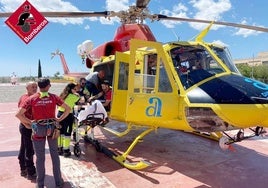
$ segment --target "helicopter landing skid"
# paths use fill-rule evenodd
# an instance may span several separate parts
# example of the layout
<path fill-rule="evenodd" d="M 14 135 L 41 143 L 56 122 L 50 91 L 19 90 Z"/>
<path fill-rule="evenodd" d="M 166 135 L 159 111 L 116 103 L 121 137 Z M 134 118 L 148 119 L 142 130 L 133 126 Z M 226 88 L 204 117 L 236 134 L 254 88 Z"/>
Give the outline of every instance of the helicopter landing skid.
<path fill-rule="evenodd" d="M 263 128 L 264 127 L 259 127 L 258 125 L 255 129 L 251 128 L 249 129 L 254 132 L 253 133 L 253 134 L 246 136 L 244 134 L 244 130 L 242 129 L 239 130 L 236 135 L 232 136 L 229 135 L 225 132 L 221 132 L 226 136 L 222 136 L 219 141 L 219 145 L 221 149 L 225 150 L 230 148 L 231 144 L 238 142 L 242 142 L 240 141 L 251 138 L 256 136 L 260 136 L 261 134 L 265 133 L 265 132 Z"/>
<path fill-rule="evenodd" d="M 115 160 L 125 167 L 132 170 L 140 170 L 145 168 L 151 165 L 150 164 L 150 163 L 146 161 L 142 160 L 134 163 L 130 162 L 126 159 L 128 155 L 139 141 L 141 141 L 141 139 L 152 131 L 154 130 L 154 128 L 150 128 L 145 130 L 135 138 L 131 144 L 128 148 L 122 155 L 114 156 L 113 159 Z"/>
<path fill-rule="evenodd" d="M 213 140 L 218 141 L 220 140 L 220 138 L 224 135 L 220 132 L 213 132 L 207 133 L 209 132 L 204 132 L 192 131 L 194 132 L 190 132 L 190 133 L 200 136 Z"/>
<path fill-rule="evenodd" d="M 124 153 L 120 155 L 115 153 L 106 147 L 102 145 L 95 139 L 91 137 L 87 136 L 84 140 L 90 143 L 95 147 L 98 152 L 102 152 L 103 153 L 109 157 L 113 159 L 126 168 L 130 169 L 131 170 L 140 170 L 145 168 L 151 165 L 149 162 L 142 160 L 141 160 L 137 162 L 131 162 L 127 160 L 127 157 L 129 153 L 130 153 L 137 143 L 141 141 L 141 139 L 152 131 L 154 130 L 154 128 L 150 128 L 145 130 L 136 137 L 128 148 Z"/>

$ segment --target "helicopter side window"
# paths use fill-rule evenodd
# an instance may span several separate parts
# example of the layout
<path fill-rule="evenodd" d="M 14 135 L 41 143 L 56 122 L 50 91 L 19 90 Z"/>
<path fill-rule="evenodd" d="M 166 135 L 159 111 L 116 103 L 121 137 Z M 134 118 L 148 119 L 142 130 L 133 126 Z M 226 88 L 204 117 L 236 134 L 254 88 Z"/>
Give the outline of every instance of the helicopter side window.
<path fill-rule="evenodd" d="M 138 72 L 136 70 L 135 74 L 134 87 L 134 92 L 137 93 L 152 93 L 156 91 L 161 92 L 171 92 L 172 90 L 171 84 L 168 78 L 167 72 L 161 59 L 159 61 L 159 65 L 157 65 L 158 61 L 157 56 L 157 54 L 153 53 L 155 54 L 148 54 L 144 55 L 142 71 Z M 158 81 L 158 88 L 156 88 L 156 84 Z M 156 78 L 159 78 L 157 82 Z M 158 76 L 159 73 L 159 77 Z"/>
<path fill-rule="evenodd" d="M 128 82 L 129 68 L 129 64 L 122 62 L 120 62 L 119 65 L 119 75 L 118 90 L 127 90 L 128 88 Z"/>
<path fill-rule="evenodd" d="M 150 54 L 152 55 L 148 55 L 147 66 L 148 68 L 147 73 L 151 75 L 156 75 L 157 61 L 157 54 Z"/>
<path fill-rule="evenodd" d="M 152 93 L 155 89 L 155 80 L 157 71 L 157 54 L 148 54 L 143 56 L 143 64 L 140 72 L 135 71 L 134 90 L 134 92 L 139 93 Z"/>
<path fill-rule="evenodd" d="M 164 93 L 172 92 L 172 89 L 171 84 L 168 77 L 165 66 L 164 65 L 162 62 L 161 58 L 160 60 L 159 73 L 159 79 L 158 84 L 159 86 L 158 91 L 161 92 L 166 92 Z"/>

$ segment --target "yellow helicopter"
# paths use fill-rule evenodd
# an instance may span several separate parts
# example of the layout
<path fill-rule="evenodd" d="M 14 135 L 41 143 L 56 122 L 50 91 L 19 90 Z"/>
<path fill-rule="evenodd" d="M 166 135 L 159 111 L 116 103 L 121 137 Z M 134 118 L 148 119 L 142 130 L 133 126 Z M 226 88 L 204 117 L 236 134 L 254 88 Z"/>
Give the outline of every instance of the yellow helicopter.
<path fill-rule="evenodd" d="M 145 136 L 151 132 L 161 128 L 186 131 L 205 136 L 212 139 L 219 140 L 220 148 L 227 149 L 231 144 L 253 136 L 259 136 L 263 131 L 263 127 L 268 127 L 268 122 L 266 114 L 268 113 L 268 85 L 255 80 L 243 77 L 239 72 L 231 60 L 226 48 L 212 44 L 206 43 L 201 40 L 206 32 L 201 32 L 196 41 L 186 42 L 177 42 L 162 44 L 158 42 L 146 41 L 132 39 L 130 42 L 130 51 L 126 52 L 116 52 L 116 55 L 108 57 L 101 62 L 94 65 L 93 69 L 97 71 L 102 69 L 109 73 L 109 70 L 113 70 L 113 94 L 110 114 L 110 118 L 115 120 L 122 121 L 127 123 L 127 129 L 122 132 L 117 132 L 110 128 L 103 128 L 120 137 L 124 136 L 139 125 L 144 128 L 145 127 L 144 131 L 137 136 L 129 147 L 122 155 L 110 154 L 114 159 L 127 168 L 136 170 L 144 168 L 148 166 L 148 162 L 142 161 L 134 164 L 127 162 L 127 156 L 138 142 Z M 251 128 L 253 134 L 246 137 L 243 130 L 247 128 Z M 157 56 L 153 68 L 150 64 L 150 56 Z M 231 130 L 237 130 L 236 135 L 232 136 L 227 133 Z"/>
<path fill-rule="evenodd" d="M 210 28 L 216 22 L 210 22 L 209 26 L 202 31 L 197 36 L 194 41 L 179 41 L 163 44 L 159 42 L 147 40 L 133 39 L 129 40 L 129 50 L 121 52 L 118 50 L 113 54 L 105 54 L 100 61 L 94 63 L 92 67 L 93 71 L 105 70 L 107 79 L 112 83 L 113 92 L 111 108 L 109 118 L 119 121 L 126 122 L 127 127 L 123 132 L 118 132 L 111 128 L 105 127 L 103 128 L 120 137 L 127 134 L 138 126 L 144 129 L 133 141 L 125 152 L 121 155 L 105 150 L 106 154 L 114 159 L 122 165 L 130 169 L 137 170 L 145 168 L 150 164 L 146 161 L 140 161 L 137 163 L 130 163 L 127 159 L 127 157 L 134 147 L 143 137 L 159 128 L 187 131 L 219 141 L 219 145 L 223 149 L 229 148 L 230 144 L 255 136 L 259 136 L 263 131 L 263 127 L 268 127 L 268 120 L 266 117 L 268 110 L 268 85 L 252 79 L 248 78 L 242 76 L 232 61 L 231 56 L 227 48 L 219 45 L 204 42 L 203 40 Z M 248 127 L 254 133 L 246 137 L 243 131 Z M 93 57 L 100 53 L 95 52 L 101 48 L 97 48 L 89 55 Z M 227 132 L 231 130 L 238 130 L 234 136 Z M 249 28 L 251 29 L 267 31 L 265 28 Z M 109 43 L 109 47 L 119 48 L 118 47 Z M 242 27 L 238 24 L 234 25 L 231 26 Z"/>
<path fill-rule="evenodd" d="M 40 12 L 47 17 L 120 17 L 123 24 L 117 30 L 114 40 L 106 43 L 92 50 L 87 56 L 86 61 L 87 67 L 94 71 L 105 70 L 107 79 L 112 83 L 112 97 L 111 110 L 109 114 L 109 119 L 125 122 L 127 126 L 125 130 L 121 132 L 116 131 L 107 125 L 104 129 L 120 137 L 124 136 L 139 126 L 143 130 L 132 142 L 123 154 L 117 154 L 93 140 L 97 148 L 127 168 L 134 170 L 140 170 L 150 165 L 147 161 L 131 162 L 126 158 L 140 140 L 150 133 L 160 128 L 164 128 L 189 132 L 205 136 L 212 139 L 219 140 L 220 148 L 227 149 L 231 144 L 253 136 L 258 136 L 263 133 L 264 127 L 268 127 L 268 85 L 259 81 L 242 76 L 234 64 L 226 47 L 211 43 L 204 42 L 203 39 L 207 34 L 210 28 L 214 24 L 250 29 L 258 31 L 267 32 L 267 28 L 222 22 L 184 18 L 169 17 L 164 15 L 150 15 L 146 9 L 150 0 L 137 0 L 135 6 L 131 6 L 128 11 L 112 12 Z M 156 41 L 148 26 L 141 22 L 147 18 L 154 20 L 166 20 L 208 23 L 208 27 L 201 31 L 193 41 L 176 41 L 163 44 Z M 249 127 L 253 135 L 246 136 L 243 131 Z M 229 134 L 229 130 L 238 130 L 234 136 Z M 9 14 L 0 14 L 0 16 L 8 16 Z"/>

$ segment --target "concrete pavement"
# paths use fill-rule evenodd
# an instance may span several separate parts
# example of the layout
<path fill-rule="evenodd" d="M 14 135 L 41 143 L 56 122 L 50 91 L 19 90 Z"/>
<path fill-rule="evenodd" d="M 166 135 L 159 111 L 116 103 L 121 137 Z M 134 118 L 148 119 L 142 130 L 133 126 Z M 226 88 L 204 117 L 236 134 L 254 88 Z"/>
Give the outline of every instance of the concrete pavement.
<path fill-rule="evenodd" d="M 73 155 L 69 158 L 61 157 L 61 166 L 65 182 L 64 188 L 75 187 L 82 187 L 111 188 L 116 187 L 121 188 L 144 187 L 149 188 L 153 187 L 186 188 L 206 188 L 210 187 L 221 188 L 229 187 L 238 188 L 266 188 L 268 185 L 268 139 L 267 135 L 243 141 L 234 145 L 235 151 L 222 151 L 219 147 L 217 142 L 193 135 L 181 132 L 169 130 L 159 129 L 159 131 L 152 133 L 145 137 L 143 141 L 136 146 L 130 154 L 129 159 L 134 161 L 141 158 L 151 162 L 152 165 L 146 169 L 141 171 L 131 171 L 124 168 L 114 161 L 106 156 L 102 153 L 96 152 L 95 148 L 90 144 L 81 142 L 82 155 L 79 159 Z M 16 103 L 0 103 L 0 168 L 0 187 L 17 188 L 26 188 L 34 187 L 35 183 L 20 176 L 19 166 L 17 157 L 19 148 L 20 138 L 18 127 L 19 122 L 14 116 L 17 109 Z M 127 148 L 133 138 L 137 135 L 135 131 L 131 132 L 128 136 L 122 138 L 118 138 L 100 129 L 95 129 L 96 136 L 102 144 L 110 148 L 113 148 L 115 152 L 122 152 Z M 54 186 L 50 156 L 47 149 L 46 162 L 46 178 L 45 183 L 47 188 L 53 188 Z"/>

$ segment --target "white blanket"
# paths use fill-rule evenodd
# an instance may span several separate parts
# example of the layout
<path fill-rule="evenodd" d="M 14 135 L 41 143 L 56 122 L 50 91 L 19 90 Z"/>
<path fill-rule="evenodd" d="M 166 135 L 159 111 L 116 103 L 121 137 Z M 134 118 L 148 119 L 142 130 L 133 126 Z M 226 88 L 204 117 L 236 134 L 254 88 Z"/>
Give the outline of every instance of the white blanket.
<path fill-rule="evenodd" d="M 94 100 L 96 101 L 93 101 L 91 105 L 87 106 L 86 106 L 85 110 L 81 110 L 78 115 L 77 120 L 78 118 L 78 123 L 79 123 L 87 118 L 88 115 L 93 115 L 90 117 L 100 118 L 104 120 L 104 119 L 108 117 L 107 114 L 107 113 L 101 102 L 98 100 Z"/>

